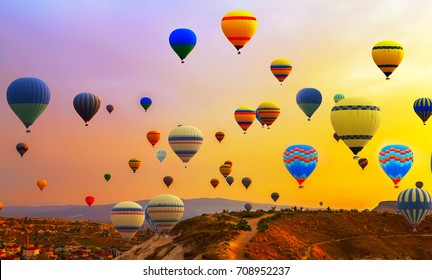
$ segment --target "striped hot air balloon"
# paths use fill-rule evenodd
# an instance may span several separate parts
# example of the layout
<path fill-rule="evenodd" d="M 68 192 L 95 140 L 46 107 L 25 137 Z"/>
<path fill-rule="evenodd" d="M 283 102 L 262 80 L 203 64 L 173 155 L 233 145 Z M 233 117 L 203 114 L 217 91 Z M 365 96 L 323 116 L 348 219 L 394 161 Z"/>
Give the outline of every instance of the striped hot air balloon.
<path fill-rule="evenodd" d="M 270 65 L 270 69 L 272 73 L 280 83 L 282 85 L 283 82 L 288 76 L 292 70 L 292 64 L 290 60 L 283 58 L 278 58 L 274 60 L 273 60 Z"/>
<path fill-rule="evenodd" d="M 240 10 L 234 10 L 224 15 L 221 21 L 221 27 L 223 32 L 226 37 L 237 50 L 240 55 L 240 49 L 244 47 L 254 35 L 256 31 L 257 27 L 257 21 L 254 15 L 248 11 Z"/>
<path fill-rule="evenodd" d="M 400 64 L 404 56 L 404 50 L 402 46 L 398 43 L 394 41 L 387 40 L 376 43 L 372 49 L 372 57 L 375 63 L 385 75 L 387 80 L 389 80 L 389 77 Z"/>
<path fill-rule="evenodd" d="M 338 93 L 339 94 L 335 94 L 333 98 L 334 102 L 336 103 L 345 98 L 346 97 L 342 94 Z"/>
<path fill-rule="evenodd" d="M 148 132 L 146 136 L 147 138 L 147 139 L 153 147 L 157 144 L 160 139 L 160 133 L 158 131 L 152 130 Z"/>
<path fill-rule="evenodd" d="M 364 169 L 368 164 L 368 160 L 365 158 L 360 158 L 358 161 L 359 166 L 362 168 L 363 171 Z"/>
<path fill-rule="evenodd" d="M 18 151 L 21 156 L 22 158 L 23 156 L 26 152 L 27 152 L 29 147 L 28 144 L 24 143 L 18 143 L 16 146 L 16 150 Z"/>
<path fill-rule="evenodd" d="M 184 59 L 188 56 L 195 46 L 197 41 L 197 38 L 195 34 L 192 30 L 185 28 L 180 28 L 173 31 L 172 31 L 169 37 L 169 43 L 172 48 L 177 55 L 178 55 L 181 60 L 181 63 L 184 63 Z"/>
<path fill-rule="evenodd" d="M 229 165 L 231 168 L 233 164 L 232 161 L 228 161 L 230 160 L 226 161 L 225 160 L 224 164 Z"/>
<path fill-rule="evenodd" d="M 138 203 L 131 201 L 124 201 L 117 204 L 112 208 L 111 213 L 111 220 L 115 228 L 120 234 L 123 239 L 127 240 L 131 240 L 138 231 L 144 222 L 145 218 L 145 214 L 143 208 Z"/>
<path fill-rule="evenodd" d="M 196 154 L 200 148 L 203 142 L 204 138 L 202 132 L 197 128 L 192 126 L 186 125 L 180 125 L 172 130 L 169 134 L 168 139 L 170 145 L 175 154 L 180 158 L 183 163 L 188 163 L 192 158 Z"/>
<path fill-rule="evenodd" d="M 432 100 L 429 98 L 420 98 L 416 100 L 413 105 L 413 108 L 415 112 L 423 122 L 424 125 L 426 125 L 426 122 L 432 114 Z"/>
<path fill-rule="evenodd" d="M 411 188 L 404 190 L 398 195 L 397 202 L 398 209 L 404 216 L 412 226 L 414 232 L 416 232 L 418 226 L 429 213 L 432 205 L 431 200 L 431 196 L 427 191 L 420 188 Z"/>
<path fill-rule="evenodd" d="M 221 142 L 224 138 L 225 136 L 224 132 L 220 131 L 219 131 L 215 133 L 215 137 L 219 142 L 220 144 Z"/>
<path fill-rule="evenodd" d="M 220 172 L 225 178 L 231 173 L 232 169 L 231 165 L 225 164 L 224 164 L 219 167 Z"/>
<path fill-rule="evenodd" d="M 219 180 L 215 178 L 214 178 L 210 180 L 210 184 L 212 185 L 214 189 L 219 185 Z"/>
<path fill-rule="evenodd" d="M 303 188 L 302 184 L 311 174 L 317 166 L 318 159 L 318 155 L 316 150 L 312 146 L 303 144 L 298 144 L 287 147 L 283 155 L 283 161 L 285 166 L 289 172 L 299 184 L 299 188 Z"/>
<path fill-rule="evenodd" d="M 358 158 L 357 154 L 359 153 L 372 138 L 380 126 L 381 118 L 380 108 L 367 99 L 360 97 L 348 97 L 336 103 L 332 109 L 330 116 L 332 125 L 339 138 L 350 148 L 354 155 L 354 159 Z"/>
<path fill-rule="evenodd" d="M 160 149 L 156 151 L 156 155 L 157 159 L 161 162 L 163 162 L 167 155 L 167 154 L 166 150 L 162 149 Z"/>
<path fill-rule="evenodd" d="M 235 120 L 244 132 L 245 135 L 247 130 L 250 126 L 251 126 L 254 120 L 255 120 L 256 114 L 255 110 L 251 107 L 247 106 L 240 106 L 235 110 L 234 115 Z"/>
<path fill-rule="evenodd" d="M 408 172 L 413 164 L 413 154 L 410 148 L 404 145 L 395 144 L 391 145 L 388 145 L 382 148 L 380 152 L 378 157 L 380 165 L 389 178 L 391 179 L 395 186 L 393 187 L 398 188 L 397 184 L 399 183 Z"/>
<path fill-rule="evenodd" d="M 84 121 L 85 122 L 85 126 L 88 126 L 88 123 L 98 111 L 100 107 L 101 103 L 100 97 L 95 94 L 88 92 L 84 92 L 77 95 L 76 95 L 73 101 L 73 105 L 76 111 Z"/>
<path fill-rule="evenodd" d="M 23 77 L 15 80 L 7 87 L 7 101 L 10 107 L 27 129 L 26 133 L 31 131 L 29 128 L 43 112 L 50 102 L 50 91 L 46 83 L 38 78 L 28 77 Z"/>
<path fill-rule="evenodd" d="M 296 96 L 296 100 L 297 104 L 304 113 L 307 116 L 309 121 L 314 113 L 318 109 L 321 104 L 322 100 L 322 96 L 319 90 L 318 90 L 314 88 L 303 88 L 298 92 Z"/>
<path fill-rule="evenodd" d="M 140 168 L 141 164 L 141 163 L 140 159 L 137 158 L 133 158 L 129 160 L 129 167 L 132 169 L 133 173 L 137 173 L 135 172 Z"/>
<path fill-rule="evenodd" d="M 275 102 L 274 102 L 266 101 L 268 102 L 264 102 L 259 105 L 256 111 L 258 115 L 262 121 L 267 126 L 268 130 L 273 123 L 278 117 L 280 113 L 280 109 L 279 105 Z"/>
<path fill-rule="evenodd" d="M 157 227 L 162 233 L 167 234 L 181 219 L 183 215 L 184 211 L 184 204 L 182 200 L 175 195 L 167 194 L 161 194 L 152 198 L 147 205 L 148 213 L 151 219 Z"/>

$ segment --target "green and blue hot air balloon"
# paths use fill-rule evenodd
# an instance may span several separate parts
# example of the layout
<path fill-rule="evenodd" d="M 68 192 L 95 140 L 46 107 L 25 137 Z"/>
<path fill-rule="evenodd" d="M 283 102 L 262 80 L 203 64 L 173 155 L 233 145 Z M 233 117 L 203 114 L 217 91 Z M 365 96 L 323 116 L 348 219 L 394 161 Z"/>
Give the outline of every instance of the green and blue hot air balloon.
<path fill-rule="evenodd" d="M 291 175 L 295 178 L 299 185 L 299 188 L 303 188 L 302 184 L 311 174 L 317 166 L 318 159 L 318 155 L 316 150 L 312 146 L 303 144 L 298 144 L 287 147 L 283 155 L 283 161 L 285 166 Z"/>
<path fill-rule="evenodd" d="M 413 163 L 413 154 L 410 148 L 404 145 L 394 144 L 392 145 L 388 145 L 382 148 L 380 152 L 378 157 L 380 165 L 389 178 L 393 181 L 395 189 L 399 187 L 396 185 L 400 182 L 410 169 Z"/>
<path fill-rule="evenodd" d="M 429 213 L 432 205 L 431 202 L 431 198 L 430 194 L 426 191 L 420 188 L 411 188 L 404 190 L 398 195 L 397 202 L 398 210 L 401 212 L 411 225 L 413 229 L 413 233 L 417 231 L 416 228 Z"/>
<path fill-rule="evenodd" d="M 432 100 L 429 98 L 420 98 L 414 101 L 413 108 L 415 112 L 420 118 L 423 122 L 424 125 L 426 125 L 426 122 L 432 114 Z"/>
<path fill-rule="evenodd" d="M 141 97 L 140 103 L 143 108 L 144 108 L 144 109 L 146 113 L 148 109 L 149 109 L 152 104 L 152 100 L 148 97 L 143 97 L 142 99 Z"/>
<path fill-rule="evenodd" d="M 342 94 L 338 93 L 339 94 L 335 94 L 333 98 L 334 102 L 336 103 L 341 100 L 345 98 L 346 97 Z"/>
<path fill-rule="evenodd" d="M 297 93 L 296 97 L 296 101 L 301 110 L 303 111 L 308 118 L 309 122 L 312 116 L 321 104 L 322 100 L 322 96 L 319 90 L 318 90 L 314 88 L 303 88 Z"/>
<path fill-rule="evenodd" d="M 169 37 L 169 42 L 171 47 L 181 60 L 181 63 L 184 63 L 184 59 L 188 56 L 195 46 L 197 41 L 197 38 L 195 34 L 192 30 L 185 28 L 180 28 L 171 32 L 170 36 Z"/>

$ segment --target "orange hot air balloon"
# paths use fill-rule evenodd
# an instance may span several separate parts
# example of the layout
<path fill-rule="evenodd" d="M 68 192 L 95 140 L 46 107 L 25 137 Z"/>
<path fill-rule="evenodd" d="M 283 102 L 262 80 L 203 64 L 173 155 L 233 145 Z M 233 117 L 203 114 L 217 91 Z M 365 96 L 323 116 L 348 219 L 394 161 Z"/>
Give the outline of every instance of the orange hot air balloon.
<path fill-rule="evenodd" d="M 37 185 L 41 191 L 47 186 L 47 181 L 45 179 L 41 179 L 37 181 Z"/>
<path fill-rule="evenodd" d="M 85 201 L 88 205 L 89 207 L 93 204 L 95 199 L 94 198 L 93 196 L 87 196 L 85 199 Z"/>
<path fill-rule="evenodd" d="M 252 107 L 248 106 L 240 106 L 235 110 L 234 115 L 235 119 L 238 124 L 242 129 L 244 132 L 245 135 L 247 130 L 250 126 L 251 126 L 256 117 L 256 113 L 255 111 Z"/>
<path fill-rule="evenodd" d="M 0 201 L 0 212 L 3 208 L 3 205 Z"/>
<path fill-rule="evenodd" d="M 224 165 L 221 165 L 219 169 L 221 174 L 226 178 L 231 172 L 232 170 L 231 166 L 227 164 L 222 164 Z"/>
<path fill-rule="evenodd" d="M 219 142 L 220 144 L 223 139 L 224 139 L 225 135 L 224 132 L 219 131 L 215 133 L 215 136 L 216 138 Z"/>
<path fill-rule="evenodd" d="M 160 139 L 160 133 L 158 131 L 152 130 L 147 133 L 147 137 L 148 141 L 152 144 L 153 147 L 157 144 Z"/>
<path fill-rule="evenodd" d="M 232 168 L 233 163 L 231 162 L 233 161 L 225 161 L 224 164 L 228 165 Z"/>
<path fill-rule="evenodd" d="M 256 31 L 257 27 L 257 21 L 254 15 L 247 11 L 241 10 L 234 10 L 224 15 L 221 21 L 221 27 L 223 32 L 226 37 L 237 50 L 240 55 L 240 49 L 244 47 L 254 35 Z"/>
<path fill-rule="evenodd" d="M 138 170 L 141 165 L 141 163 L 140 159 L 136 158 L 133 158 L 129 160 L 129 167 L 132 169 L 133 173 L 135 173 L 137 169 Z"/>
<path fill-rule="evenodd" d="M 219 180 L 214 178 L 213 180 L 212 178 L 210 182 L 214 189 L 218 186 L 219 182 Z"/>

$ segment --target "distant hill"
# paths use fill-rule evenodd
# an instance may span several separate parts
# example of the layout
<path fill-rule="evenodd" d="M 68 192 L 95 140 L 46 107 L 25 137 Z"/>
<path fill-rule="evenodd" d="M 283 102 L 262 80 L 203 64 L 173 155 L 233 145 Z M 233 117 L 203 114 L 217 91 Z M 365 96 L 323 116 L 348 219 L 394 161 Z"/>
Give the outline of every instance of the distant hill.
<path fill-rule="evenodd" d="M 376 207 L 371 211 L 381 213 L 385 212 L 392 213 L 396 213 L 397 209 L 397 202 L 395 201 L 383 201 L 379 203 L 377 207 Z"/>

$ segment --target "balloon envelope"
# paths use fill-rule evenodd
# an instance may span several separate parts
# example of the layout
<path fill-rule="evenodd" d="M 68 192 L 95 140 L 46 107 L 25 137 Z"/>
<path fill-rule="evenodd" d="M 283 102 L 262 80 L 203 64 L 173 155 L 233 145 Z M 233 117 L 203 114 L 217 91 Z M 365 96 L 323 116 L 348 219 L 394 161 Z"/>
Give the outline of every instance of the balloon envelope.
<path fill-rule="evenodd" d="M 195 34 L 192 30 L 185 28 L 180 28 L 171 32 L 169 39 L 170 46 L 179 57 L 183 64 L 183 61 L 189 54 L 192 51 L 196 44 L 197 40 L 197 38 Z"/>
<path fill-rule="evenodd" d="M 404 50 L 402 46 L 398 43 L 394 41 L 390 40 L 384 40 L 376 43 L 372 49 L 372 57 L 375 63 L 379 68 L 385 75 L 388 81 L 389 77 L 400 64 L 404 56 Z"/>
<path fill-rule="evenodd" d="M 234 178 L 232 176 L 228 176 L 227 175 L 226 180 L 229 185 L 230 187 L 234 181 Z"/>
<path fill-rule="evenodd" d="M 252 209 L 252 205 L 250 203 L 246 203 L 244 206 L 245 210 L 248 212 Z"/>
<path fill-rule="evenodd" d="M 163 179 L 164 184 L 167 186 L 168 189 L 169 187 L 173 182 L 173 177 L 169 176 L 165 176 Z"/>
<path fill-rule="evenodd" d="M 110 104 L 109 103 L 106 107 L 106 109 L 111 115 L 111 113 L 114 109 L 114 106 Z"/>
<path fill-rule="evenodd" d="M 271 195 L 271 197 L 275 203 L 277 201 L 279 197 L 279 193 L 275 192 L 274 191 Z"/>
<path fill-rule="evenodd" d="M 163 162 L 167 155 L 167 154 L 166 150 L 162 149 L 156 151 L 156 155 L 157 159 L 161 162 Z"/>
<path fill-rule="evenodd" d="M 364 169 L 368 164 L 368 160 L 365 158 L 360 158 L 358 161 L 359 166 L 362 168 L 363 171 Z"/>
<path fill-rule="evenodd" d="M 168 233 L 181 219 L 183 215 L 184 211 L 184 204 L 182 200 L 175 195 L 167 194 L 161 194 L 152 198 L 149 202 L 147 207 L 148 209 L 148 213 L 150 217 L 160 231 L 164 233 Z"/>
<path fill-rule="evenodd" d="M 242 183 L 245 188 L 248 189 L 249 186 L 251 185 L 252 181 L 249 177 L 245 177 L 242 179 Z"/>
<path fill-rule="evenodd" d="M 248 11 L 240 10 L 234 10 L 224 15 L 221 21 L 221 27 L 223 32 L 226 37 L 237 50 L 240 55 L 240 49 L 244 47 L 254 35 L 256 31 L 257 27 L 257 21 L 254 15 Z"/>
<path fill-rule="evenodd" d="M 216 138 L 219 142 L 220 144 L 223 139 L 224 139 L 225 135 L 224 132 L 219 131 L 215 133 L 215 136 Z"/>
<path fill-rule="evenodd" d="M 140 103 L 141 105 L 145 110 L 146 113 L 148 109 L 149 109 L 152 104 L 152 100 L 148 97 L 145 97 L 141 98 Z"/>
<path fill-rule="evenodd" d="M 237 123 L 246 134 L 247 129 L 251 126 L 254 120 L 255 120 L 256 114 L 255 110 L 251 107 L 247 106 L 240 106 L 235 110 L 234 115 L 235 119 Z"/>
<path fill-rule="evenodd" d="M 168 140 L 170 146 L 176 155 L 180 158 L 183 163 L 188 163 L 199 150 L 204 140 L 202 132 L 198 128 L 191 126 L 186 125 L 182 125 L 173 129 L 169 134 Z"/>
<path fill-rule="evenodd" d="M 210 184 L 214 187 L 212 188 L 216 188 L 219 184 L 219 180 L 214 178 L 212 180 L 211 178 Z"/>
<path fill-rule="evenodd" d="M 137 169 L 138 170 L 141 165 L 141 163 L 140 159 L 136 158 L 133 158 L 129 160 L 129 167 L 132 169 L 133 173 L 135 173 Z"/>
<path fill-rule="evenodd" d="M 272 73 L 278 81 L 282 84 L 282 83 L 288 76 L 292 70 L 292 64 L 290 60 L 283 58 L 278 58 L 274 60 L 273 60 L 270 65 L 270 69 Z"/>
<path fill-rule="evenodd" d="M 257 120 L 258 120 L 262 127 L 263 129 L 265 125 L 265 123 L 264 122 L 259 115 L 257 109 L 256 111 L 255 116 Z"/>
<path fill-rule="evenodd" d="M 296 96 L 296 100 L 297 104 L 300 108 L 305 114 L 308 118 L 309 121 L 311 117 L 321 104 L 322 100 L 322 96 L 319 90 L 318 90 L 314 88 L 303 88 L 298 92 Z"/>
<path fill-rule="evenodd" d="M 111 213 L 111 220 L 115 228 L 119 232 L 123 239 L 128 240 L 132 239 L 133 237 L 140 228 L 144 222 L 145 218 L 144 210 L 138 203 L 131 201 L 124 201 L 117 204 L 112 208 Z"/>
<path fill-rule="evenodd" d="M 303 144 L 298 144 L 287 147 L 283 155 L 283 161 L 285 166 L 289 172 L 295 179 L 298 183 L 300 188 L 302 188 L 302 184 L 311 174 L 317 166 L 318 159 L 318 155 L 316 150 L 312 146 Z"/>
<path fill-rule="evenodd" d="M 429 213 L 431 206 L 431 196 L 426 190 L 418 188 L 410 188 L 405 190 L 404 190 L 398 195 L 397 202 L 398 209 L 404 216 L 412 226 L 414 231 L 416 231 L 416 228 Z"/>
<path fill-rule="evenodd" d="M 148 132 L 146 136 L 147 138 L 147 139 L 153 147 L 157 144 L 160 139 L 160 133 L 158 131 L 152 130 Z"/>
<path fill-rule="evenodd" d="M 398 187 L 397 185 L 409 171 L 413 163 L 413 154 L 410 148 L 404 145 L 395 144 L 391 145 L 387 145 L 380 150 L 378 158 L 381 167 L 387 175 L 393 182 L 396 188 Z"/>
<path fill-rule="evenodd" d="M 432 114 L 432 99 L 428 98 L 420 98 L 416 100 L 413 105 L 413 108 L 418 117 L 422 120 L 424 125 L 425 125 L 427 121 Z"/>
<path fill-rule="evenodd" d="M 89 92 L 83 92 L 75 96 L 73 101 L 73 105 L 76 111 L 84 121 L 86 125 L 88 127 L 88 123 L 98 111 L 100 107 L 101 103 L 99 96 Z"/>
<path fill-rule="evenodd" d="M 104 177 L 107 182 L 111 179 L 111 174 L 107 174 L 109 173 L 105 174 L 104 173 Z"/>
<path fill-rule="evenodd" d="M 220 172 L 225 178 L 230 174 L 232 170 L 231 166 L 227 164 L 224 164 L 219 167 Z"/>
<path fill-rule="evenodd" d="M 345 97 L 344 95 L 339 93 L 340 94 L 335 94 L 333 98 L 335 103 L 336 103 L 345 98 Z"/>
<path fill-rule="evenodd" d="M 268 102 L 264 102 L 259 105 L 256 111 L 259 117 L 265 125 L 269 128 L 278 117 L 280 113 L 280 108 L 278 104 L 274 102 L 266 101 Z"/>
<path fill-rule="evenodd" d="M 47 181 L 44 179 L 39 179 L 36 184 L 37 184 L 38 188 L 42 191 L 47 185 Z"/>
<path fill-rule="evenodd" d="M 85 201 L 88 205 L 90 207 L 94 202 L 95 198 L 92 196 L 87 196 L 85 199 Z"/>
<path fill-rule="evenodd" d="M 24 143 L 18 143 L 16 146 L 16 150 L 18 151 L 21 156 L 22 158 L 23 156 L 26 152 L 27 152 L 29 147 L 28 144 Z"/>

